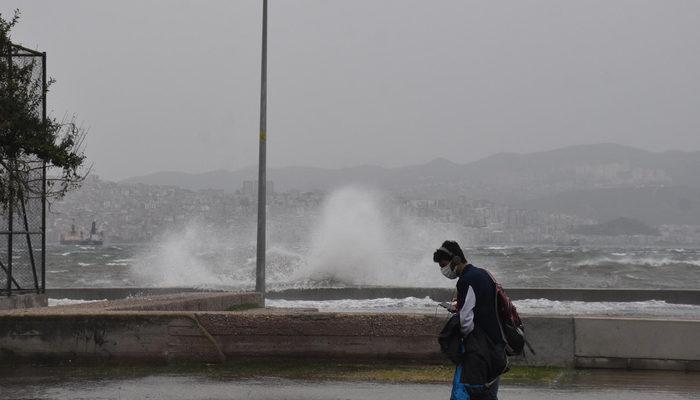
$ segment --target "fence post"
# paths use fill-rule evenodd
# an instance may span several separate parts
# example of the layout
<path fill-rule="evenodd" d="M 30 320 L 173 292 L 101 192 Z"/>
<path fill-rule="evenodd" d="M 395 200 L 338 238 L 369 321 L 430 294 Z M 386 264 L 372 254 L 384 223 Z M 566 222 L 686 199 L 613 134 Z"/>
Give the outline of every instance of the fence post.
<path fill-rule="evenodd" d="M 45 293 L 46 285 L 46 204 L 47 190 L 46 161 L 42 160 L 42 186 L 41 205 L 42 209 L 41 220 L 41 284 L 40 293 Z M 43 91 L 42 100 L 42 123 L 46 124 L 47 108 L 47 93 L 48 89 L 47 84 L 46 73 L 47 69 L 46 64 L 46 52 L 42 52 L 42 87 Z"/>

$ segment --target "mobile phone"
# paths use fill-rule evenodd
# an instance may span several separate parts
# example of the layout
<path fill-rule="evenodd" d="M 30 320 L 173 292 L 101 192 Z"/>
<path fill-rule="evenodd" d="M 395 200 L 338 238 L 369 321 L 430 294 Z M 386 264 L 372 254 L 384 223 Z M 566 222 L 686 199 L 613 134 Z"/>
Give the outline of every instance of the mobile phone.
<path fill-rule="evenodd" d="M 438 304 L 442 307 L 449 310 L 451 307 L 451 303 L 449 302 L 442 302 Z"/>

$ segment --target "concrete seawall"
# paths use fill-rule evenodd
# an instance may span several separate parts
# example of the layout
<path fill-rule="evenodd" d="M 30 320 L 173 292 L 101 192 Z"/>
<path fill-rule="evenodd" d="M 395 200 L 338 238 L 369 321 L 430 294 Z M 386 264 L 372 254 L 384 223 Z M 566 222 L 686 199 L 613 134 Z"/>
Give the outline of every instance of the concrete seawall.
<path fill-rule="evenodd" d="M 57 307 L 0 313 L 0 362 L 10 361 L 23 362 L 49 359 L 80 360 L 166 362 L 176 360 L 208 361 L 212 362 L 241 357 L 314 357 L 332 359 L 396 359 L 438 362 L 443 360 L 435 338 L 447 318 L 429 315 L 322 313 L 311 311 L 257 309 L 249 311 L 219 311 L 242 304 L 260 303 L 260 296 L 248 293 L 187 293 L 66 307 Z M 528 338 L 538 354 L 514 361 L 519 365 L 688 370 L 700 370 L 700 343 L 696 340 L 700 327 L 700 321 L 592 317 L 524 316 Z"/>
<path fill-rule="evenodd" d="M 623 288 L 607 289 L 585 288 L 505 288 L 512 300 L 545 298 L 551 300 L 570 301 L 605 302 L 613 301 L 620 302 L 658 300 L 679 304 L 700 304 L 700 290 L 694 289 L 627 289 Z M 267 297 L 271 299 L 304 300 L 370 299 L 381 298 L 429 297 L 437 301 L 444 301 L 452 298 L 455 288 L 379 287 L 350 287 L 348 288 L 327 288 L 293 289 L 267 292 Z M 125 298 L 131 296 L 156 295 L 198 291 L 190 288 L 68 288 L 64 289 L 56 288 L 46 290 L 47 297 L 90 300 L 105 299 L 109 300 Z"/>
<path fill-rule="evenodd" d="M 64 362 L 97 361 L 164 362 L 178 359 L 180 354 L 189 360 L 216 360 L 217 356 L 213 347 L 208 344 L 203 334 L 187 337 L 187 341 L 179 341 L 177 334 L 171 334 L 171 329 L 177 329 L 181 326 L 196 326 L 189 316 L 153 315 L 73 315 L 25 316 L 3 317 L 0 327 L 0 360 L 17 362 L 30 361 L 60 361 Z"/>
<path fill-rule="evenodd" d="M 510 298 L 514 300 L 529 299 L 545 299 L 561 301 L 610 302 L 623 302 L 657 300 L 680 304 L 700 304 L 700 290 L 690 289 L 640 289 L 618 288 L 607 289 L 587 288 L 505 288 Z M 290 289 L 267 293 L 267 297 L 273 299 L 300 300 L 368 299 L 377 298 L 403 298 L 411 296 L 420 298 L 427 297 L 437 301 L 445 301 L 452 298 L 455 288 L 417 288 L 407 287 L 403 288 L 389 287 L 351 287 L 345 288 Z"/>
<path fill-rule="evenodd" d="M 576 318 L 574 335 L 575 345 L 575 366 L 584 367 L 645 369 L 700 370 L 700 345 L 698 341 L 700 329 L 700 321 L 665 320 L 588 318 Z"/>
<path fill-rule="evenodd" d="M 48 296 L 44 294 L 39 294 L 34 293 L 30 294 L 24 294 L 9 296 L 0 296 L 0 310 L 28 309 L 38 307 L 46 307 L 48 304 Z"/>

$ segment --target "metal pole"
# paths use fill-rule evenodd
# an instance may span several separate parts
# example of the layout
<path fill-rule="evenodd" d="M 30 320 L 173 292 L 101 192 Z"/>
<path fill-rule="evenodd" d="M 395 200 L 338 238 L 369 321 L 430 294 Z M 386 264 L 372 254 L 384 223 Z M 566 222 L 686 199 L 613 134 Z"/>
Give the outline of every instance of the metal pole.
<path fill-rule="evenodd" d="M 46 161 L 42 161 L 42 189 L 41 204 L 42 208 L 41 225 L 41 276 L 41 293 L 45 293 L 46 283 L 46 203 L 47 181 Z M 47 109 L 47 93 L 48 89 L 47 85 L 46 74 L 47 69 L 46 62 L 47 59 L 45 51 L 42 54 L 42 87 L 43 91 L 42 100 L 42 123 L 46 123 Z"/>
<path fill-rule="evenodd" d="M 14 284 L 16 288 L 17 289 L 22 289 L 13 277 L 11 280 Z M 4 264 L 0 261 L 0 269 L 2 269 L 7 275 L 7 270 Z"/>
<path fill-rule="evenodd" d="M 26 234 L 27 247 L 33 274 L 35 289 L 37 293 L 41 293 L 40 291 L 36 268 L 34 253 L 34 248 L 32 244 L 27 215 L 25 202 L 24 191 L 19 191 L 18 197 L 20 201 L 21 210 Z"/>
<path fill-rule="evenodd" d="M 8 169 L 7 173 L 8 179 L 8 204 L 7 209 L 8 213 L 7 222 L 8 226 L 7 247 L 7 284 L 6 288 L 8 297 L 11 296 L 12 288 L 11 284 L 13 279 L 12 270 L 13 230 L 13 196 L 13 178 L 12 169 L 14 165 L 12 161 L 13 154 L 11 154 L 7 164 L 8 164 Z M 8 48 L 7 60 L 8 66 L 8 90 L 11 95 L 11 97 L 14 93 L 12 82 L 12 69 L 13 65 L 11 44 Z"/>
<path fill-rule="evenodd" d="M 259 147 L 258 201 L 257 244 L 256 281 L 256 291 L 262 294 L 263 305 L 265 300 L 265 264 L 266 220 L 266 143 L 267 139 L 266 132 L 266 88 L 267 84 L 266 80 L 267 76 L 267 24 L 268 0 L 263 0 L 262 43 L 261 72 L 260 120 Z"/>
<path fill-rule="evenodd" d="M 12 266 L 13 258 L 13 215 L 14 211 L 13 207 L 14 197 L 12 168 L 14 168 L 14 163 L 10 159 L 8 163 L 9 168 L 8 175 L 8 192 L 9 196 L 8 209 L 8 230 L 9 232 L 7 238 L 7 279 L 7 293 L 8 297 L 11 296 L 12 289 L 11 282 L 13 279 L 12 272 L 13 264 Z"/>

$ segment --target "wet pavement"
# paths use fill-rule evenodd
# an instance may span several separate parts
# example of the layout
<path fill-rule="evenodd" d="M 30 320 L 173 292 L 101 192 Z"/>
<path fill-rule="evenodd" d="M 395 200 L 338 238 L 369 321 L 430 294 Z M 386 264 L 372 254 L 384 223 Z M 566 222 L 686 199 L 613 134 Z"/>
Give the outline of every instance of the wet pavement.
<path fill-rule="evenodd" d="M 36 374 L 14 374 L 0 376 L 0 399 L 175 399 L 273 399 L 308 400 L 333 399 L 344 400 L 377 399 L 388 400 L 449 399 L 449 384 L 422 384 L 320 381 L 305 381 L 270 378 L 247 380 L 236 379 L 232 380 L 200 375 L 163 374 L 140 377 L 79 378 L 71 377 L 68 369 L 59 374 L 45 375 L 41 370 Z M 700 399 L 700 373 L 631 371 L 584 371 L 565 381 L 545 386 L 512 384 L 504 384 L 499 391 L 499 398 L 524 400 L 545 399 L 598 399 L 603 400 Z"/>

